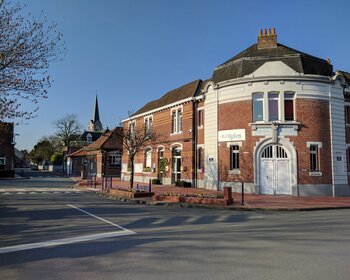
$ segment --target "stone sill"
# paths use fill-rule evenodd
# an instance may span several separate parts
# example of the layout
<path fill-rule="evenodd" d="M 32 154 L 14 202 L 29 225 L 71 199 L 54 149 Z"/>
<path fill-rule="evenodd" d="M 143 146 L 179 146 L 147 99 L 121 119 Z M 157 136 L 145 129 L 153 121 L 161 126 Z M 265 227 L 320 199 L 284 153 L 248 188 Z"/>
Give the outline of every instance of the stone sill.
<path fill-rule="evenodd" d="M 322 176 L 322 172 L 318 171 L 317 172 L 315 171 L 311 172 L 309 172 L 309 176 L 319 176 L 317 177 Z"/>

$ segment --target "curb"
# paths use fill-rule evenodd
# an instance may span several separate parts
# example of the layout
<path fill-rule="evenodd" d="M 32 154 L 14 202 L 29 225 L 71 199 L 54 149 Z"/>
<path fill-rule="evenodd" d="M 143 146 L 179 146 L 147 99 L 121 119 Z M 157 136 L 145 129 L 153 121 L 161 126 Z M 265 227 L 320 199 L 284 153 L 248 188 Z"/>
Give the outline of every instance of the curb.
<path fill-rule="evenodd" d="M 333 210 L 350 209 L 350 205 L 348 206 L 333 206 L 335 207 L 329 206 L 322 207 L 318 206 L 316 207 L 300 208 L 272 208 L 250 207 L 249 208 L 242 206 L 233 206 L 223 207 L 220 205 L 193 204 L 181 203 L 176 203 L 156 201 L 152 201 L 147 198 L 147 200 L 133 199 L 125 198 L 114 196 L 104 192 L 100 191 L 95 191 L 87 190 L 83 188 L 77 188 L 79 189 L 83 189 L 85 192 L 110 199 L 115 200 L 122 202 L 125 202 L 137 204 L 141 204 L 155 206 L 160 206 L 185 208 L 208 209 L 218 210 L 245 211 L 255 211 L 278 212 L 301 212 L 312 211 L 329 210 Z M 76 186 L 72 186 L 72 188 L 76 188 Z"/>

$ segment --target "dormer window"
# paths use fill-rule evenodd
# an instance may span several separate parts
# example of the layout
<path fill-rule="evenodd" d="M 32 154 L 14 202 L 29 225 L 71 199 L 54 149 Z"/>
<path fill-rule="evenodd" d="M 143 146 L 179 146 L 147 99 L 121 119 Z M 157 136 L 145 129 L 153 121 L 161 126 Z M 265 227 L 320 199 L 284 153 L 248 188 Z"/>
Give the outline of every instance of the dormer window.
<path fill-rule="evenodd" d="M 86 137 L 87 137 L 87 142 L 90 143 L 92 142 L 92 136 L 89 132 Z"/>

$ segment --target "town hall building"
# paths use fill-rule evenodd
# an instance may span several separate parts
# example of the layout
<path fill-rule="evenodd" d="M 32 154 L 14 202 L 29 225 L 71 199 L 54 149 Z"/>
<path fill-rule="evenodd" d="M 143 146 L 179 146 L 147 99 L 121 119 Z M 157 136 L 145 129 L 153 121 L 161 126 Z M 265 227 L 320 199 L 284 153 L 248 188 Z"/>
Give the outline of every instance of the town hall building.
<path fill-rule="evenodd" d="M 337 196 L 350 196 L 348 171 L 349 167 L 350 135 L 350 74 L 343 71 L 334 71 L 330 61 L 312 56 L 278 43 L 275 29 L 260 30 L 257 42 L 245 50 L 215 68 L 212 77 L 205 81 L 197 80 L 167 93 L 159 99 L 147 104 L 124 122 L 125 126 L 132 122 L 139 126 L 151 125 L 153 130 L 162 135 L 161 142 L 150 144 L 135 160 L 135 181 L 146 181 L 150 178 L 160 178 L 166 184 L 183 180 L 189 182 L 195 187 L 210 189 L 221 189 L 225 186 L 236 187 L 238 182 L 244 182 L 246 191 L 251 193 L 304 196 L 316 195 Z M 124 179 L 128 179 L 130 174 L 128 169 L 127 158 L 123 156 L 122 175 Z M 164 157 L 167 164 L 160 174 L 159 163 Z"/>

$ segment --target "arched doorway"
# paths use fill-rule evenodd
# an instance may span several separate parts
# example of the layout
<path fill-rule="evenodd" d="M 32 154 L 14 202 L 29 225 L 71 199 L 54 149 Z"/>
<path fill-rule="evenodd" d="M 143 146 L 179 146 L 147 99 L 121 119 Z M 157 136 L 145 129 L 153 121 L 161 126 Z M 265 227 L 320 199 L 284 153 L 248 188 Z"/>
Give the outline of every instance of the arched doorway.
<path fill-rule="evenodd" d="M 260 174 L 259 178 L 260 194 L 285 194 L 289 195 L 292 194 L 291 185 L 291 157 L 283 146 L 276 144 L 271 144 L 262 148 L 259 159 L 260 165 Z"/>

